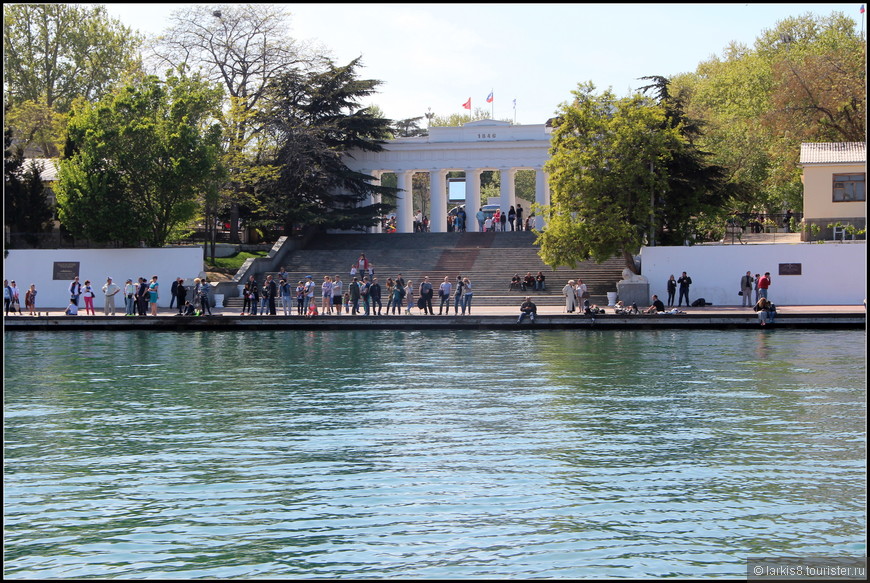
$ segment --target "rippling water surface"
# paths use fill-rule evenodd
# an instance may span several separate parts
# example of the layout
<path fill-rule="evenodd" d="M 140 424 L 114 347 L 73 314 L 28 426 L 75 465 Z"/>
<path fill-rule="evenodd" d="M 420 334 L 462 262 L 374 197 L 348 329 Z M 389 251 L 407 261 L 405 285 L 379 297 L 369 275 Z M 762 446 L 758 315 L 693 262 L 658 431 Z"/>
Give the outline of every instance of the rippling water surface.
<path fill-rule="evenodd" d="M 865 334 L 861 331 L 520 331 L 349 331 L 5 333 L 5 576 L 13 578 L 221 578 L 744 577 L 746 556 L 866 555 Z"/>

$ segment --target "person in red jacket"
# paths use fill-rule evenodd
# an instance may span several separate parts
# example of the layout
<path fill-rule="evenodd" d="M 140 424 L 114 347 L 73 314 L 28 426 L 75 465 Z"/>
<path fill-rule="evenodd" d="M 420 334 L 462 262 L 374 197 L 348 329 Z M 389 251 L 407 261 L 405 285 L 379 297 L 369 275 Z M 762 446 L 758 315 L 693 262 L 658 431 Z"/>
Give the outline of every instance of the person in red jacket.
<path fill-rule="evenodd" d="M 759 296 L 764 298 L 768 298 L 768 289 L 771 284 L 771 277 L 769 272 L 765 272 L 765 274 L 758 280 L 758 284 Z"/>

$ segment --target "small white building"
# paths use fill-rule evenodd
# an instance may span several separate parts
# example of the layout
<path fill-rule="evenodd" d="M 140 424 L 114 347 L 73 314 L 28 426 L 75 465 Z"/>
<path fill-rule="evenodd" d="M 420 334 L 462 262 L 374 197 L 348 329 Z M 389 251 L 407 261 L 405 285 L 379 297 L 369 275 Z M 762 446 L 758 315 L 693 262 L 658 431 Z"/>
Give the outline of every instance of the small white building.
<path fill-rule="evenodd" d="M 866 229 L 866 143 L 858 142 L 837 143 L 801 143 L 800 165 L 803 169 L 803 212 L 805 224 L 819 226 L 821 231 L 814 236 L 808 229 L 804 230 L 803 240 L 818 240 L 843 239 L 851 237 L 845 227 L 850 226 L 860 230 Z M 839 223 L 842 227 L 831 226 Z"/>

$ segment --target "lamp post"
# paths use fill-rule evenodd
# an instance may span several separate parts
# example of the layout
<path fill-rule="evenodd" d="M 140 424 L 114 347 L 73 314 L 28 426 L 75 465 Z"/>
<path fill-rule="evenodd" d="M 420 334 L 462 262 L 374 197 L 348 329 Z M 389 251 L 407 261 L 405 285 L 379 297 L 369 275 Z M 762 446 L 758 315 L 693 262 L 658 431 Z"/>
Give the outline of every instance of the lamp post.
<path fill-rule="evenodd" d="M 424 114 L 427 119 L 427 129 L 431 126 L 431 122 L 434 117 L 435 114 L 432 112 L 431 107 L 428 107 L 428 112 Z"/>
<path fill-rule="evenodd" d="M 655 212 L 654 174 L 654 163 L 651 159 L 650 163 L 651 185 L 650 213 L 649 240 L 650 246 L 655 246 L 655 220 L 654 216 Z"/>

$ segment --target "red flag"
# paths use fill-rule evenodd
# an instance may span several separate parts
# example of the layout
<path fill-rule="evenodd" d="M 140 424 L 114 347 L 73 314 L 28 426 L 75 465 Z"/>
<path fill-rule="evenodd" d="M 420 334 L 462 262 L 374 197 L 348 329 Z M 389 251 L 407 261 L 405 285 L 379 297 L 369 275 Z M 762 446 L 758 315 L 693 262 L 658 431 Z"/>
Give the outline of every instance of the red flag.
<path fill-rule="evenodd" d="M 463 108 L 470 110 L 471 108 L 471 99 L 469 96 L 469 99 L 463 104 Z"/>

